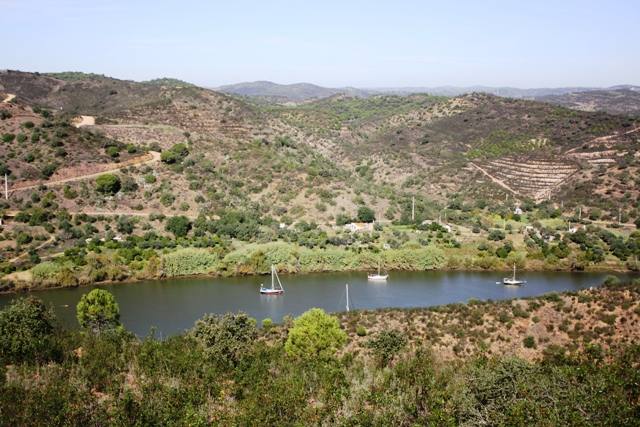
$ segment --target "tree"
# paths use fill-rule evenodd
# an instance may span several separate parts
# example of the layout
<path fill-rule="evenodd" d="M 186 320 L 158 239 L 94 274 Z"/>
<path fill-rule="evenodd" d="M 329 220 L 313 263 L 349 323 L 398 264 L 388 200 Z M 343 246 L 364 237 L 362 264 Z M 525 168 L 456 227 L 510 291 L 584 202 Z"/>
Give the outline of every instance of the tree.
<path fill-rule="evenodd" d="M 381 365 L 382 366 L 386 366 L 406 344 L 406 338 L 401 332 L 394 330 L 385 331 L 387 330 L 378 333 L 376 337 L 370 340 L 367 345 L 378 359 Z"/>
<path fill-rule="evenodd" d="M 116 175 L 110 174 L 105 174 L 99 176 L 96 180 L 96 190 L 101 193 L 106 194 L 115 194 L 120 190 L 121 186 L 121 182 L 120 178 Z"/>
<path fill-rule="evenodd" d="M 176 238 L 181 237 L 185 237 L 191 229 L 192 225 L 189 219 L 184 216 L 175 216 L 168 219 L 165 226 L 165 230 L 173 233 Z"/>
<path fill-rule="evenodd" d="M 295 319 L 293 326 L 289 331 L 288 337 L 285 346 L 285 351 L 292 356 L 304 359 L 318 358 L 323 359 L 331 358 L 335 353 L 346 341 L 346 333 L 341 329 L 337 318 L 329 315 L 323 310 L 318 308 L 312 308 Z"/>
<path fill-rule="evenodd" d="M 6 364 L 49 360 L 59 352 L 59 348 L 55 339 L 56 321 L 54 314 L 41 300 L 33 297 L 16 299 L 6 308 L 0 312 L 0 357 L 2 364 Z"/>
<path fill-rule="evenodd" d="M 357 217 L 360 222 L 365 222 L 369 223 L 375 221 L 375 214 L 373 210 L 368 207 L 364 206 L 360 206 L 357 212 Z"/>
<path fill-rule="evenodd" d="M 227 366 L 235 366 L 244 354 L 249 350 L 257 336 L 256 320 L 241 312 L 239 313 L 228 313 L 222 316 L 212 314 L 208 314 L 196 322 L 194 327 L 191 331 L 191 335 L 202 345 L 207 355 L 210 359 Z"/>
<path fill-rule="evenodd" d="M 347 215 L 342 213 L 340 213 L 336 215 L 336 225 L 338 226 L 342 226 L 352 222 L 352 218 Z"/>
<path fill-rule="evenodd" d="M 178 143 L 180 144 L 176 144 L 169 149 L 162 152 L 161 155 L 161 160 L 165 163 L 169 164 L 180 163 L 189 153 L 187 146 L 182 143 Z"/>
<path fill-rule="evenodd" d="M 121 326 L 119 319 L 120 318 L 119 307 L 114 297 L 110 292 L 100 289 L 95 289 L 90 292 L 82 296 L 77 306 L 77 320 L 82 328 L 91 330 L 96 333 L 117 328 Z"/>

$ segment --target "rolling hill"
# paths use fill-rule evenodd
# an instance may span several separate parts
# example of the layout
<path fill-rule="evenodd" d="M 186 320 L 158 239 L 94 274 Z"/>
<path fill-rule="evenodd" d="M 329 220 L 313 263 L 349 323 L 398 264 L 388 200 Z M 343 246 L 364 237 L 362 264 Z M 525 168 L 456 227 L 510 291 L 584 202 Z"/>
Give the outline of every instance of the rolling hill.
<path fill-rule="evenodd" d="M 640 116 L 640 87 L 634 86 L 622 86 L 599 90 L 593 90 L 581 92 L 574 92 L 563 94 L 542 96 L 537 98 L 540 101 L 547 102 L 578 110 L 587 111 L 604 111 L 613 114 L 627 115 L 636 117 Z"/>

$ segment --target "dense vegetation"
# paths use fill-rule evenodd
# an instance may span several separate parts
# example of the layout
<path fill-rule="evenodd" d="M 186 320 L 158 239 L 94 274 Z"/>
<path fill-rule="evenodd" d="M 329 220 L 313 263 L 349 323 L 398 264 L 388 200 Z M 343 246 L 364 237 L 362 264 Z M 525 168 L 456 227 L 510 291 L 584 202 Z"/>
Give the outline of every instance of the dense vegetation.
<path fill-rule="evenodd" d="M 596 425 L 627 426 L 638 425 L 640 347 L 636 343 L 622 344 L 625 337 L 616 336 L 615 349 L 588 342 L 582 347 L 566 349 L 551 345 L 534 361 L 507 355 L 495 356 L 485 353 L 444 361 L 420 334 L 378 325 L 377 332 L 359 326 L 357 334 L 347 336 L 343 328 L 351 329 L 351 322 L 376 313 L 355 313 L 342 324 L 317 308 L 281 325 L 274 325 L 266 318 L 261 329 L 246 314 L 206 315 L 188 333 L 158 341 L 153 335 L 138 339 L 120 327 L 94 328 L 88 325 L 80 332 L 63 331 L 56 326 L 55 318 L 36 298 L 19 299 L 0 312 L 0 424 L 5 425 L 436 425 Z M 78 307 L 79 313 L 90 309 L 94 314 L 117 313 L 117 306 L 94 298 Z M 611 288 L 612 301 L 637 288 Z M 494 311 L 494 304 L 475 305 L 467 309 L 482 309 L 487 314 Z M 529 351 L 537 345 L 529 335 L 521 345 Z M 450 310 L 453 306 L 432 309 L 434 313 Z M 530 304 L 539 304 L 545 299 L 533 299 Z M 354 346 L 355 336 L 364 346 Z M 462 322 L 464 310 L 455 315 Z M 589 335 L 582 329 L 577 338 Z M 390 312 L 380 318 L 391 320 Z"/>

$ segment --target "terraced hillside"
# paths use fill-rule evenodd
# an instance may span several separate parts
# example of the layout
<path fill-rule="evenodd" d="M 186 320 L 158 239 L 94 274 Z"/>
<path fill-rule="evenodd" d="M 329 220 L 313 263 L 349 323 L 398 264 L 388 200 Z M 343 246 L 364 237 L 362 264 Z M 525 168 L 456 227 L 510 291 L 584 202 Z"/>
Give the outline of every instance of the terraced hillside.
<path fill-rule="evenodd" d="M 110 210 L 197 214 L 234 206 L 256 209 L 279 218 L 332 223 L 337 214 L 352 213 L 362 204 L 370 205 L 380 218 L 397 219 L 403 213 L 408 196 L 416 194 L 443 204 L 454 194 L 472 198 L 482 194 L 515 194 L 517 198 L 540 200 L 554 196 L 573 186 L 598 181 L 588 167 L 616 168 L 625 163 L 634 168 L 637 150 L 636 122 L 630 118 L 597 113 L 574 111 L 542 103 L 477 94 L 448 98 L 423 95 L 354 98 L 342 95 L 294 106 L 256 104 L 170 79 L 144 83 L 122 81 L 101 76 L 70 73 L 51 76 L 9 71 L 0 75 L 0 91 L 16 94 L 18 104 L 56 108 L 59 120 L 69 123 L 75 115 L 94 115 L 96 125 L 83 127 L 75 133 L 140 147 L 136 150 L 167 150 L 179 143 L 187 144 L 189 155 L 178 164 L 162 164 L 123 171 L 139 188 L 119 195 L 118 201 L 91 197 L 64 202 L 69 209 L 95 207 Z M 90 157 L 101 162 L 110 160 L 104 151 Z M 87 192 L 81 183 L 69 184 L 75 192 Z M 15 146 L 16 158 L 26 149 Z"/>

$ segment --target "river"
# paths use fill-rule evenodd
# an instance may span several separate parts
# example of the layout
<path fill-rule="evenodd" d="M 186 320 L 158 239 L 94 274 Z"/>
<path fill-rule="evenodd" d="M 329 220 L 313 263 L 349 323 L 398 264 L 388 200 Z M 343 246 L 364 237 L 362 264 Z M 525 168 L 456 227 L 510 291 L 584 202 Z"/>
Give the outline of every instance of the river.
<path fill-rule="evenodd" d="M 359 272 L 294 275 L 280 275 L 286 294 L 279 296 L 262 296 L 258 291 L 261 282 L 270 282 L 269 276 L 255 276 L 224 278 L 191 278 L 47 290 L 32 293 L 52 306 L 65 327 L 76 328 L 75 307 L 82 295 L 94 288 L 107 289 L 115 295 L 120 307 L 122 322 L 126 328 L 140 336 L 147 335 L 154 326 L 157 337 L 179 333 L 191 327 L 196 319 L 207 313 L 219 313 L 243 311 L 259 320 L 269 317 L 276 323 L 286 314 L 297 315 L 313 307 L 320 307 L 328 311 L 342 311 L 346 309 L 345 284 L 349 284 L 350 306 L 355 309 L 367 309 L 389 307 L 421 307 L 468 301 L 469 299 L 492 300 L 542 295 L 549 292 L 572 291 L 600 285 L 607 273 L 523 272 L 521 277 L 528 282 L 523 287 L 508 287 L 496 283 L 506 274 L 499 272 L 392 272 L 387 283 L 367 282 L 366 273 Z M 6 306 L 17 294 L 0 295 L 0 307 Z M 633 277 L 625 274 L 616 274 L 622 279 Z"/>

